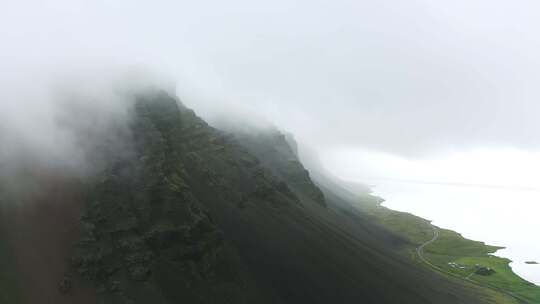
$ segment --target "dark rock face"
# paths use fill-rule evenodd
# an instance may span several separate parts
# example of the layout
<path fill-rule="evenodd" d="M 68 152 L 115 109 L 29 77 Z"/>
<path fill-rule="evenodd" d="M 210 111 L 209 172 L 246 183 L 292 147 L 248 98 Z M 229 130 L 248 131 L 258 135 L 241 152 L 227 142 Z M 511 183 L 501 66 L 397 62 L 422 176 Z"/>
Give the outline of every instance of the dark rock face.
<path fill-rule="evenodd" d="M 249 285 L 242 282 L 241 268 L 230 261 L 222 233 L 202 203 L 197 199 L 192 190 L 193 182 L 197 183 L 196 187 L 211 188 L 229 201 L 244 205 L 266 203 L 276 206 L 298 203 L 298 199 L 284 182 L 278 180 L 268 171 L 260 166 L 257 160 L 235 144 L 224 145 L 229 139 L 223 134 L 209 127 L 186 108 L 180 111 L 176 101 L 163 93 L 159 93 L 150 100 L 143 96 L 138 98 L 132 123 L 134 152 L 116 158 L 102 175 L 93 182 L 88 191 L 86 211 L 82 218 L 83 233 L 72 263 L 81 276 L 96 283 L 102 296 L 112 303 L 149 303 L 137 298 L 152 299 L 152 303 L 172 303 L 181 288 L 177 286 L 168 296 L 163 290 L 165 285 L 184 285 L 182 300 L 192 303 L 206 303 L 226 293 L 230 303 L 241 303 L 247 301 L 253 292 L 243 290 Z M 210 157 L 220 156 L 214 166 Z M 239 191 L 229 185 L 233 182 L 239 186 Z M 204 291 L 197 288 L 197 284 L 206 286 Z M 229 270 L 223 271 L 224 267 L 239 273 L 231 274 Z M 131 295 L 134 289 L 138 290 L 135 296 Z"/>
<path fill-rule="evenodd" d="M 304 167 L 300 161 L 297 154 L 297 145 L 292 136 L 284 134 L 275 129 L 262 132 L 236 131 L 235 133 L 238 140 L 241 144 L 247 148 L 249 152 L 259 158 L 264 165 L 272 170 L 272 173 L 286 181 L 295 193 L 316 202 L 321 205 L 326 206 L 326 201 L 323 193 L 311 180 L 309 172 Z"/>
<path fill-rule="evenodd" d="M 401 303 L 483 303 L 477 297 L 427 270 L 412 265 L 381 241 L 388 233 L 348 217 L 343 217 L 324 206 L 331 203 L 312 181 L 285 137 L 282 133 L 261 134 L 259 138 L 240 133 L 235 136 L 214 129 L 165 93 L 153 92 L 137 98 L 131 123 L 133 151 L 112 157 L 103 174 L 87 182 L 86 207 L 82 220 L 82 235 L 72 259 L 73 270 L 96 286 L 100 303 L 311 303 L 396 303 L 396 298 Z"/>
<path fill-rule="evenodd" d="M 73 280 L 70 276 L 66 275 L 60 282 L 58 288 L 59 286 L 59 289 L 60 293 L 65 294 L 69 293 L 71 290 L 73 286 Z"/>

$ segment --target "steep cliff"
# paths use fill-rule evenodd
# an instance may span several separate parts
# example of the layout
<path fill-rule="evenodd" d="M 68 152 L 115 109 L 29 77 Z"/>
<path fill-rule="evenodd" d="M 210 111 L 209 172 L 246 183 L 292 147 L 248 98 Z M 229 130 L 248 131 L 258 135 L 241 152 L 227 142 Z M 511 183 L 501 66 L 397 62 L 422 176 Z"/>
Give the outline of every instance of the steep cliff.
<path fill-rule="evenodd" d="M 472 292 L 460 285 L 409 262 L 394 252 L 399 249 L 402 240 L 372 223 L 363 215 L 346 216 L 328 207 L 346 203 L 332 193 L 323 194 L 313 182 L 286 138 L 279 132 L 261 133 L 256 136 L 244 133 L 231 134 L 212 128 L 173 98 L 163 92 L 156 91 L 137 96 L 131 121 L 130 150 L 110 158 L 105 170 L 98 176 L 86 182 L 85 209 L 82 219 L 82 234 L 72 259 L 72 276 L 78 276 L 96 286 L 98 298 L 103 303 L 419 303 L 482 303 Z M 64 285 L 70 286 L 69 275 Z"/>

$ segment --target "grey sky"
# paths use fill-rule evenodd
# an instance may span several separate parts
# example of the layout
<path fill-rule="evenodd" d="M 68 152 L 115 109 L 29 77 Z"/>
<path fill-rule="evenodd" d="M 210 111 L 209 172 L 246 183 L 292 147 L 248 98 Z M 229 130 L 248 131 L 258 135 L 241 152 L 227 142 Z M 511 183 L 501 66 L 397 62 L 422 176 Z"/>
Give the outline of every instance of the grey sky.
<path fill-rule="evenodd" d="M 452 1 L 357 1 L 336 0 L 328 1 L 299 0 L 249 1 L 92 1 L 72 0 L 52 1 L 2 0 L 0 12 L 0 78 L 2 115 L 14 120 L 25 118 L 29 98 L 36 104 L 51 77 L 58 77 L 58 71 L 93 66 L 93 72 L 112 65 L 142 65 L 170 75 L 177 80 L 177 93 L 184 102 L 209 119 L 222 111 L 246 113 L 272 121 L 323 152 L 334 147 L 360 147 L 410 157 L 418 157 L 446 149 L 465 149 L 473 147 L 515 147 L 534 150 L 538 147 L 540 98 L 540 20 L 537 16 L 540 6 L 537 1 L 462 0 Z"/>

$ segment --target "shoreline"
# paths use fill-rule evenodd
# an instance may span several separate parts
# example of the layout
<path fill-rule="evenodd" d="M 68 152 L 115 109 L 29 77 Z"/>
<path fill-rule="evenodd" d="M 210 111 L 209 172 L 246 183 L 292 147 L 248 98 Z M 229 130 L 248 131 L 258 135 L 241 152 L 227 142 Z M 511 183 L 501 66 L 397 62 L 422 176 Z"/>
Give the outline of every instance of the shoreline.
<path fill-rule="evenodd" d="M 397 210 L 385 205 L 387 201 L 379 195 L 374 195 L 372 192 L 371 196 L 372 195 L 382 200 L 379 205 L 392 211 L 397 212 L 403 212 L 422 219 L 428 221 L 432 227 L 438 228 L 451 231 L 461 236 L 465 239 L 471 241 L 477 242 L 481 242 L 488 246 L 497 248 L 496 250 L 487 254 L 503 259 L 508 260 L 508 266 L 516 276 L 529 283 L 538 287 L 540 287 L 540 282 L 536 283 L 531 281 L 524 276 L 515 271 L 513 264 L 518 264 L 519 262 L 508 257 L 503 254 L 500 254 L 500 251 L 508 250 L 508 247 L 506 246 L 488 244 L 483 241 L 477 241 L 474 237 L 470 237 L 461 232 L 458 232 L 457 229 L 450 228 L 446 228 L 442 225 L 438 225 L 434 220 L 427 219 L 421 216 L 411 212 L 405 211 Z M 534 264 L 530 264 L 522 260 L 520 264 L 524 264 L 528 266 L 537 265 L 538 263 Z"/>
<path fill-rule="evenodd" d="M 468 209 L 460 209 L 460 206 L 454 208 L 452 218 L 451 213 L 447 213 L 446 221 L 436 216 L 437 212 L 444 212 L 444 209 L 434 209 L 433 205 L 425 205 L 427 209 L 421 210 L 422 204 L 414 204 L 414 200 L 422 202 L 425 197 L 421 195 L 405 196 L 401 199 L 404 193 L 409 194 L 392 188 L 388 189 L 381 187 L 371 187 L 371 192 L 360 195 L 362 208 L 367 212 L 372 214 L 380 224 L 392 231 L 409 239 L 415 247 L 409 247 L 408 252 L 413 251 L 431 238 L 433 229 L 440 229 L 441 235 L 438 240 L 428 244 L 423 249 L 424 258 L 428 261 L 427 266 L 446 275 L 453 276 L 468 282 L 514 298 L 519 303 L 540 303 L 540 285 L 529 277 L 523 270 L 535 265 L 525 264 L 525 260 L 517 258 L 512 252 L 511 246 L 491 245 L 491 243 L 502 244 L 491 239 L 486 242 L 474 240 L 483 239 L 465 229 L 461 229 L 451 222 L 462 212 L 468 212 L 469 218 L 472 212 Z M 496 270 L 493 276 L 484 276 L 475 274 L 474 268 L 478 265 Z M 491 232 L 489 222 L 479 231 L 485 234 Z M 431 201 L 435 200 L 433 195 L 427 197 Z M 410 211 L 414 206 L 418 207 L 414 212 Z M 448 205 L 448 200 L 440 202 Z M 391 202 L 400 202 L 401 206 L 395 204 Z M 479 206 L 475 206 L 474 210 L 478 210 Z M 460 222 L 458 226 L 464 224 Z"/>
<path fill-rule="evenodd" d="M 430 219 L 430 224 L 457 232 L 465 238 L 471 240 L 483 240 L 492 247 L 499 247 L 492 254 L 500 258 L 507 259 L 512 270 L 518 277 L 540 287 L 540 278 L 536 269 L 530 267 L 535 265 L 524 262 L 529 261 L 536 261 L 537 251 L 527 257 L 524 250 L 524 246 L 532 236 L 528 230 L 512 243 L 507 242 L 510 236 L 506 231 L 497 221 L 505 221 L 498 217 L 503 209 L 489 213 L 490 209 L 487 209 L 489 221 L 479 227 L 474 225 L 475 216 L 470 214 L 481 214 L 484 208 L 490 208 L 489 204 L 483 203 L 476 205 L 470 204 L 481 200 L 488 201 L 489 195 L 498 195 L 502 192 L 491 192 L 484 198 L 485 190 L 480 190 L 479 194 L 475 193 L 469 189 L 465 191 L 454 192 L 453 188 L 437 185 L 433 188 L 429 188 L 424 192 L 424 185 L 410 186 L 392 182 L 374 185 L 370 182 L 371 196 L 377 197 L 380 205 L 393 211 L 409 213 L 424 219 Z M 441 209 L 437 209 L 425 202 L 433 201 L 441 198 Z M 469 194 L 473 196 L 457 204 L 453 203 L 465 194 Z M 494 208 L 500 208 L 505 204 L 494 200 Z M 454 218 L 459 218 L 462 213 L 465 219 L 455 222 Z M 506 191 L 499 189 L 495 189 L 487 191 Z M 481 219 L 479 223 L 483 223 Z"/>

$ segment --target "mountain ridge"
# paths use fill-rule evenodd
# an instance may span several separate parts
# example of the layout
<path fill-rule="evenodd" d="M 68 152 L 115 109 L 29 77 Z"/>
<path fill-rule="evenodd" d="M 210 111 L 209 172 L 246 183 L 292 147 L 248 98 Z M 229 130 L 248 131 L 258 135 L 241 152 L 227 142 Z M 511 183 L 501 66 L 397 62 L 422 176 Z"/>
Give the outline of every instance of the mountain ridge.
<path fill-rule="evenodd" d="M 80 286 L 93 286 L 97 301 L 104 303 L 341 303 L 401 303 L 483 303 L 474 291 L 411 263 L 396 253 L 403 242 L 400 238 L 374 224 L 368 217 L 360 213 L 343 214 L 339 206 L 346 206 L 348 202 L 328 189 L 320 189 L 299 160 L 296 149 L 290 145 L 290 138 L 279 132 L 234 134 L 211 127 L 167 92 L 157 90 L 135 96 L 132 119 L 127 133 L 130 151 L 108 153 L 101 173 L 84 180 L 80 187 L 84 202 L 80 219 L 80 239 L 76 242 L 65 277 L 59 281 L 60 299 L 68 299 Z"/>

